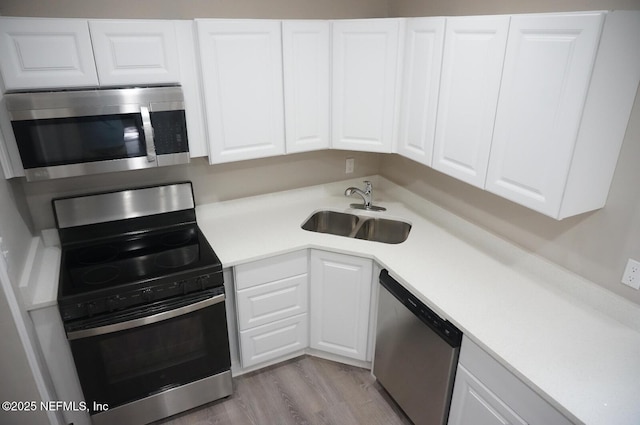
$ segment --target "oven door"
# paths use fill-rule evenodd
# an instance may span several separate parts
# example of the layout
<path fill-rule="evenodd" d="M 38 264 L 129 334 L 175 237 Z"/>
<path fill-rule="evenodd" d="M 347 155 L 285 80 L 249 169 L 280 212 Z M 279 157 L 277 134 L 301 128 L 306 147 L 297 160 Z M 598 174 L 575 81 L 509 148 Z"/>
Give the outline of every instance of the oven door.
<path fill-rule="evenodd" d="M 97 327 L 89 327 L 85 322 L 83 329 L 67 332 L 78 375 L 87 405 L 91 414 L 96 414 L 96 405 L 107 405 L 110 410 L 122 405 L 158 394 L 230 370 L 230 362 L 224 294 L 204 297 L 200 294 L 169 303 L 163 303 L 159 306 L 140 308 L 131 313 L 122 313 L 109 324 L 107 319 L 95 319 Z M 152 314 L 145 315 L 145 310 L 153 309 Z"/>

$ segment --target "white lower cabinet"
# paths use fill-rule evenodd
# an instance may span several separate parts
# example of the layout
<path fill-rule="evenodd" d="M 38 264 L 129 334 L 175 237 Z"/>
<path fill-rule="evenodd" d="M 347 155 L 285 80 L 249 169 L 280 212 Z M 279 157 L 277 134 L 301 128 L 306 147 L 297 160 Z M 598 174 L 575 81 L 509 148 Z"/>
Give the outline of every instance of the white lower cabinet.
<path fill-rule="evenodd" d="M 235 295 L 237 310 L 241 364 L 245 368 L 303 350 L 308 346 L 308 275 L 307 271 L 308 265 L 307 250 L 277 256 L 235 267 Z"/>
<path fill-rule="evenodd" d="M 456 375 L 449 417 L 448 425 L 515 425 L 538 424 L 571 425 L 571 422 L 482 349 L 468 339 L 464 337 L 461 349 L 459 363 Z"/>
<path fill-rule="evenodd" d="M 305 349 L 308 345 L 308 330 L 307 314 L 302 314 L 297 316 L 292 317 L 240 332 L 241 360 L 244 368 L 284 356 L 291 353 Z"/>
<path fill-rule="evenodd" d="M 327 352 L 358 360 L 370 360 L 367 348 L 370 316 L 370 304 L 372 289 L 373 260 L 319 250 L 311 250 L 310 265 L 310 347 Z"/>

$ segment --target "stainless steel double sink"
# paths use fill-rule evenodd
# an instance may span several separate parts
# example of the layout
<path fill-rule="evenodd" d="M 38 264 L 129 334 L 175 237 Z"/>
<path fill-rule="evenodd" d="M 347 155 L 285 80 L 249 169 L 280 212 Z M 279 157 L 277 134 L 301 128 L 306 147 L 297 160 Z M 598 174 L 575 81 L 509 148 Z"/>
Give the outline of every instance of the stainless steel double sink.
<path fill-rule="evenodd" d="M 392 244 L 397 244 L 405 241 L 407 238 L 411 229 L 411 224 L 400 220 L 366 216 L 328 210 L 320 210 L 311 215 L 301 226 L 304 230 L 315 232 L 332 234 L 347 237 Z"/>

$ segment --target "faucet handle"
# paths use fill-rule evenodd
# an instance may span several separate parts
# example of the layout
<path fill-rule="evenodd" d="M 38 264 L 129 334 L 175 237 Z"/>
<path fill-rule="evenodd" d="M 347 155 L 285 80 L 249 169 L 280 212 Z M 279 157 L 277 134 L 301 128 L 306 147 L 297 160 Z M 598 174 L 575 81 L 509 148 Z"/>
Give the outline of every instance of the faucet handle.
<path fill-rule="evenodd" d="M 368 181 L 364 181 L 365 185 L 365 192 L 371 192 L 372 190 L 372 186 L 371 182 L 367 180 Z"/>

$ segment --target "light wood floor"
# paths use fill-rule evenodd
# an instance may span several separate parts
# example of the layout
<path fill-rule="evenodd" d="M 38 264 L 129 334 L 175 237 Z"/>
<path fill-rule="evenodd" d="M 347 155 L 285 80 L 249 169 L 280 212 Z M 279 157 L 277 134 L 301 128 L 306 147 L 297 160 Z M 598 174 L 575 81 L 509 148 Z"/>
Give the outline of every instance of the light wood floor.
<path fill-rule="evenodd" d="M 358 424 L 377 425 L 411 424 L 411 423 L 384 391 L 367 370 L 309 356 L 304 356 L 252 373 L 234 378 L 234 394 L 230 397 L 155 423 L 155 425 L 208 425 L 212 424 L 255 425 L 286 425 L 291 424 L 354 425 Z"/>

